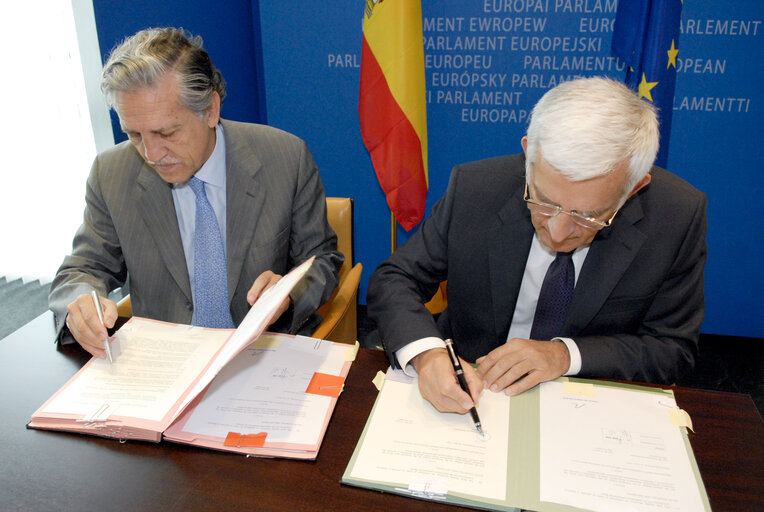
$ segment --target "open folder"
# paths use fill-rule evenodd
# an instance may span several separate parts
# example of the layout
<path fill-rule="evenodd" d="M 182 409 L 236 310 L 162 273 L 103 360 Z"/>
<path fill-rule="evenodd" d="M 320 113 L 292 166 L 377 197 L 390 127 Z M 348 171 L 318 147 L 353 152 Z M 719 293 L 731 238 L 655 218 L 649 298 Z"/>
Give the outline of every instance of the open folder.
<path fill-rule="evenodd" d="M 301 458 L 315 458 L 344 379 L 354 358 L 356 347 L 303 337 L 262 333 L 285 299 L 310 266 L 312 258 L 282 278 L 259 299 L 236 330 L 202 328 L 133 317 L 114 334 L 112 347 L 116 354 L 113 365 L 102 359 L 93 358 L 34 413 L 28 426 L 34 428 L 69 431 L 114 438 L 160 441 L 163 434 L 175 441 L 224 450 L 261 455 Z"/>
<path fill-rule="evenodd" d="M 617 383 L 563 378 L 543 384 L 514 398 L 484 390 L 478 408 L 485 436 L 478 435 L 469 415 L 439 413 L 420 396 L 416 381 L 397 371 L 389 370 L 357 446 L 340 482 L 346 484 L 423 499 L 491 510 L 579 511 L 584 510 L 686 511 L 711 510 L 687 436 L 688 416 L 677 407 L 672 391 Z"/>

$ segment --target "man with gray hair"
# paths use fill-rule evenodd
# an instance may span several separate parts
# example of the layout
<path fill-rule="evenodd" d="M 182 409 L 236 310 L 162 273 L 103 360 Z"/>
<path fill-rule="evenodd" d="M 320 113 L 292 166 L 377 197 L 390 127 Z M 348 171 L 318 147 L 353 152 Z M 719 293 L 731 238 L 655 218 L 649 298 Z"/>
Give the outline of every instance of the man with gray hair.
<path fill-rule="evenodd" d="M 52 284 L 49 300 L 60 333 L 69 334 L 94 356 L 105 357 L 103 341 L 107 337 L 90 294 L 94 290 L 100 297 L 106 327 L 112 327 L 117 317 L 117 306 L 105 296 L 129 279 L 133 314 L 171 322 L 217 327 L 238 326 L 253 303 L 286 272 L 312 256 L 316 257 L 308 274 L 281 306 L 281 315 L 272 329 L 307 334 L 320 320 L 316 310 L 333 292 L 343 258 L 336 248 L 336 237 L 327 221 L 323 184 L 305 142 L 292 135 L 266 126 L 221 120 L 219 111 L 226 94 L 225 81 L 210 59 L 200 39 L 175 28 L 145 29 L 126 40 L 113 50 L 103 70 L 101 87 L 109 106 L 115 109 L 128 140 L 97 156 L 87 182 L 84 221 L 74 238 L 72 254 L 66 257 Z"/>
<path fill-rule="evenodd" d="M 533 109 L 527 134 L 521 142 L 524 153 L 458 165 L 453 169 L 447 191 L 417 232 L 373 273 L 368 290 L 368 312 L 377 324 L 391 364 L 410 372 L 417 371 L 421 394 L 440 411 L 465 413 L 474 405 L 483 389 L 514 395 L 563 375 L 671 383 L 694 366 L 700 325 L 704 316 L 703 271 L 706 258 L 706 197 L 683 180 L 653 165 L 658 148 L 658 125 L 653 106 L 639 98 L 623 84 L 600 77 L 567 81 L 548 91 Z M 462 392 L 443 344 L 449 337 L 467 362 L 477 362 L 477 370 L 463 364 L 471 394 Z M 448 307 L 435 320 L 423 305 L 446 279 Z"/>

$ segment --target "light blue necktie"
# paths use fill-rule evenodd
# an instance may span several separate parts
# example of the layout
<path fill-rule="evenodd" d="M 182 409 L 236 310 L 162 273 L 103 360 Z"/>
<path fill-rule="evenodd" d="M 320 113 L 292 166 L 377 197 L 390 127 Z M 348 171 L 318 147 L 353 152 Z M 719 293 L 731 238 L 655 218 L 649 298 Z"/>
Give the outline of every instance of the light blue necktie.
<path fill-rule="evenodd" d="M 189 184 L 196 196 L 196 213 L 194 243 L 194 276 L 193 291 L 195 320 L 193 324 L 204 327 L 229 328 L 234 327 L 228 302 L 227 275 L 225 251 L 217 219 L 213 209 L 207 198 L 203 182 L 194 176 L 189 180 Z"/>

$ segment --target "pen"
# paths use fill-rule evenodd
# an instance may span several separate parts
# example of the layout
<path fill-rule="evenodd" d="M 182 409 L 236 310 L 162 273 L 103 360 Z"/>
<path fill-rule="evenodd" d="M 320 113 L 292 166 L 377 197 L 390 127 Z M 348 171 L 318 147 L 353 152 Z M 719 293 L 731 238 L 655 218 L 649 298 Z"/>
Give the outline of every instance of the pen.
<path fill-rule="evenodd" d="M 460 386 L 467 394 L 470 394 L 469 388 L 465 378 L 463 370 L 456 353 L 451 339 L 446 339 L 445 344 Z M 473 405 L 469 412 L 477 430 L 482 436 L 483 434 L 482 426 L 475 406 Z"/>
<path fill-rule="evenodd" d="M 102 307 L 98 296 L 96 291 L 91 291 L 91 295 L 93 299 L 100 322 L 105 327 Z M 104 341 L 104 347 L 109 363 L 113 363 L 113 360 L 110 346 L 108 340 L 108 334 L 106 339 Z"/>

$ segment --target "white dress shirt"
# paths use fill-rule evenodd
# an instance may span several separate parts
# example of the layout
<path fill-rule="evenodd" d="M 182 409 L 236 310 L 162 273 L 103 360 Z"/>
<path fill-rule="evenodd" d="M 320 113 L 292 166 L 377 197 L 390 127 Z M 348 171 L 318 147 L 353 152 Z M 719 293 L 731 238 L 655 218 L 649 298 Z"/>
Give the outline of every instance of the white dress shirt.
<path fill-rule="evenodd" d="M 529 339 L 531 329 L 541 286 L 549 266 L 556 256 L 556 252 L 544 246 L 535 233 L 532 242 L 525 268 L 510 328 L 507 336 L 507 340 L 514 338 Z M 409 364 L 411 360 L 419 354 L 427 350 L 440 347 L 445 348 L 445 344 L 441 338 L 430 337 L 414 341 L 398 350 L 395 354 L 398 362 L 406 374 L 413 376 L 415 372 Z M 580 352 L 575 342 L 569 338 L 558 337 L 553 339 L 564 342 L 570 354 L 570 366 L 564 375 L 575 375 L 581 370 L 581 359 Z M 589 249 L 588 245 L 576 249 L 572 257 L 576 283 Z"/>

